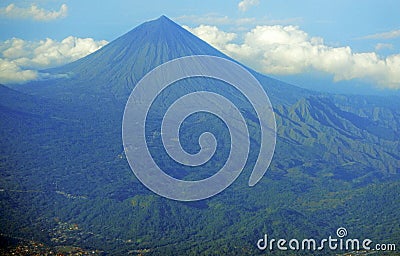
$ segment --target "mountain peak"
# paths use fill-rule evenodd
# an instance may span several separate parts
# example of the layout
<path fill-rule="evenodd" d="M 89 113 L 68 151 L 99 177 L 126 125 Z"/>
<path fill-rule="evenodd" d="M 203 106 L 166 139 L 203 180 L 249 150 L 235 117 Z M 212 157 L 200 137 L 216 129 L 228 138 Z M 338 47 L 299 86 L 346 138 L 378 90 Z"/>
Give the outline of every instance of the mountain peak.
<path fill-rule="evenodd" d="M 182 27 L 176 23 L 172 20 L 166 16 L 165 15 L 161 15 L 160 17 L 154 20 L 149 21 L 149 23 L 153 23 L 166 26 L 175 26 Z"/>
<path fill-rule="evenodd" d="M 157 19 L 155 21 L 167 22 L 166 21 L 170 22 L 174 22 L 166 16 L 164 15 L 162 15 Z"/>
<path fill-rule="evenodd" d="M 153 30 L 163 30 L 169 27 L 169 29 L 176 28 L 181 28 L 181 26 L 177 24 L 166 16 L 165 15 L 161 15 L 159 18 L 152 20 L 150 20 L 146 22 L 132 30 L 133 31 L 137 29 L 142 27 L 143 28 Z"/>

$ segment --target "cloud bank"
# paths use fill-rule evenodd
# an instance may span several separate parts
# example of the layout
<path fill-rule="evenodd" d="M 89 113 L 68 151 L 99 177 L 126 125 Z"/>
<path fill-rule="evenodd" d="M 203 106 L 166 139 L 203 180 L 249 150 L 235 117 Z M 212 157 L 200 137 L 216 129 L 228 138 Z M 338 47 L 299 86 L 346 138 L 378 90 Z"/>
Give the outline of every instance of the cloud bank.
<path fill-rule="evenodd" d="M 11 83 L 21 83 L 39 78 L 37 70 L 53 67 L 68 63 L 83 57 L 97 50 L 109 42 L 103 40 L 97 41 L 91 38 L 79 38 L 70 36 L 61 41 L 58 41 L 48 38 L 44 40 L 33 42 L 15 38 L 0 42 L 0 83 L 8 84 Z"/>
<path fill-rule="evenodd" d="M 0 15 L 8 18 L 23 19 L 32 19 L 38 21 L 48 21 L 66 17 L 68 12 L 68 8 L 66 4 L 62 4 L 59 11 L 51 11 L 40 8 L 34 4 L 26 8 L 18 7 L 14 4 L 9 4 L 9 5 L 0 9 Z"/>
<path fill-rule="evenodd" d="M 283 26 L 279 25 L 269 26 L 257 26 L 245 34 L 242 43 L 233 43 L 232 40 L 238 36 L 234 33 L 228 33 L 220 30 L 216 27 L 202 25 L 195 28 L 185 28 L 228 55 L 263 73 L 284 75 L 301 73 L 313 70 L 320 71 L 332 75 L 335 81 L 358 79 L 370 81 L 382 87 L 396 89 L 400 89 L 400 54 L 390 55 L 384 59 L 374 52 L 356 53 L 348 46 L 340 47 L 332 47 L 325 44 L 323 39 L 319 37 L 312 37 L 300 29 L 296 26 Z M 221 40 L 224 36 L 227 40 Z"/>

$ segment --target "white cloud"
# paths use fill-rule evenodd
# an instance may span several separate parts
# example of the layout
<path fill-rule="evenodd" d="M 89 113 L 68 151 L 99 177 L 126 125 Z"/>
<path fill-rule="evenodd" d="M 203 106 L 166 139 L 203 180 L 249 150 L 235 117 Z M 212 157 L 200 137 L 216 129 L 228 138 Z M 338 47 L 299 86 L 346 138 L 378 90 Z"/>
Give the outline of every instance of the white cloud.
<path fill-rule="evenodd" d="M 341 47 L 334 47 L 326 45 L 321 37 L 311 37 L 305 32 L 295 26 L 284 26 L 276 25 L 274 26 L 257 26 L 245 34 L 242 42 L 238 44 L 231 41 L 238 35 L 230 32 L 230 40 L 224 41 L 220 39 L 226 32 L 222 31 L 215 27 L 207 26 L 201 26 L 197 28 L 189 29 L 192 32 L 228 55 L 263 73 L 270 74 L 297 74 L 313 70 L 321 71 L 333 75 L 335 81 L 358 79 L 368 80 L 387 88 L 400 89 L 400 54 L 390 56 L 383 58 L 378 55 L 374 52 L 358 53 L 353 52 L 349 46 Z"/>
<path fill-rule="evenodd" d="M 248 10 L 249 7 L 258 5 L 259 4 L 259 0 L 244 0 L 240 2 L 239 2 L 238 6 L 239 10 L 244 12 Z"/>
<path fill-rule="evenodd" d="M 0 9 L 0 16 L 4 16 L 9 18 L 24 19 L 31 19 L 39 21 L 47 21 L 67 17 L 68 8 L 66 4 L 62 4 L 58 11 L 51 11 L 41 8 L 34 4 L 29 7 L 25 8 L 19 7 L 12 3 L 7 6 Z"/>
<path fill-rule="evenodd" d="M 184 25 L 183 27 L 192 33 L 196 35 L 216 48 L 222 50 L 227 43 L 230 42 L 236 38 L 238 36 L 234 33 L 230 33 L 219 30 L 216 26 L 202 25 L 198 27 L 193 29 L 189 27 Z"/>
<path fill-rule="evenodd" d="M 360 39 L 390 39 L 400 37 L 400 30 L 394 30 L 392 31 L 386 32 L 374 34 L 365 36 Z"/>
<path fill-rule="evenodd" d="M 0 83 L 6 84 L 9 83 L 22 83 L 31 80 L 35 80 L 38 76 L 37 71 L 31 70 L 22 70 L 15 62 L 8 60 L 7 60 L 0 58 Z"/>
<path fill-rule="evenodd" d="M 33 42 L 15 38 L 0 42 L 0 83 L 20 83 L 31 80 L 36 79 L 38 76 L 37 70 L 57 66 L 68 63 L 83 57 L 97 50 L 108 43 L 105 40 L 96 41 L 91 38 L 78 38 L 70 36 L 61 41 L 58 41 L 48 38 L 44 40 Z"/>

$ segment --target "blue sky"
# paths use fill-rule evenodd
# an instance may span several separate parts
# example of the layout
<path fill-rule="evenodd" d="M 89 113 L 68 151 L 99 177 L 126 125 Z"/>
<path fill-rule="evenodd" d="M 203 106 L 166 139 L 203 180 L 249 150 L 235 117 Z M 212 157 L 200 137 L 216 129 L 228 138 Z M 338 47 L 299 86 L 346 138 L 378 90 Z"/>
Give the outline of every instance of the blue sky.
<path fill-rule="evenodd" d="M 345 92 L 399 94 L 400 85 L 400 2 L 395 0 L 379 1 L 366 0 L 348 1 L 319 1 L 315 0 L 297 1 L 248 0 L 240 1 L 197 1 L 193 0 L 147 1 L 118 0 L 114 1 L 66 1 L 48 0 L 26 1 L 11 1 L 3 0 L 0 4 L 0 83 L 24 82 L 37 77 L 36 70 L 62 64 L 84 56 L 97 49 L 145 21 L 156 18 L 164 14 L 222 51 L 263 73 L 300 86 L 324 91 Z"/>

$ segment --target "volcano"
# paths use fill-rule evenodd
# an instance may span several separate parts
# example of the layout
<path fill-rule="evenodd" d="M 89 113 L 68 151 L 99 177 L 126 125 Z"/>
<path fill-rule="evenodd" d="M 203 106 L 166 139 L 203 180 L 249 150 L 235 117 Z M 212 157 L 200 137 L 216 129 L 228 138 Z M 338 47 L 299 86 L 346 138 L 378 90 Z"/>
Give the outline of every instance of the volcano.
<path fill-rule="evenodd" d="M 277 142 L 274 157 L 266 174 L 255 187 L 248 187 L 249 165 L 243 172 L 233 184 L 221 194 L 196 203 L 182 203 L 159 197 L 144 187 L 134 176 L 127 163 L 121 137 L 121 124 L 125 104 L 133 88 L 142 77 L 157 66 L 175 58 L 194 55 L 212 55 L 238 62 L 225 55 L 166 17 L 162 16 L 156 20 L 145 22 L 92 54 L 63 66 L 41 71 L 45 79 L 8 87 L 0 85 L 0 205 L 0 240 L 10 251 L 22 243 L 28 245 L 42 243 L 54 251 L 80 248 L 113 255 L 125 255 L 129 253 L 156 255 L 252 255 L 259 254 L 256 243 L 264 234 L 276 238 L 308 238 L 323 239 L 335 234 L 337 227 L 346 227 L 351 235 L 376 241 L 392 243 L 400 240 L 400 203 L 400 101 L 398 97 L 324 94 L 299 88 L 260 74 L 240 63 L 257 78 L 271 100 L 277 124 Z M 182 125 L 183 134 L 183 147 L 194 154 L 198 149 L 198 134 L 206 128 L 225 138 L 223 126 L 219 120 L 204 115 L 191 119 L 190 125 Z M 154 129 L 146 135 L 158 164 L 166 166 L 171 175 L 191 179 L 190 170 L 181 170 L 181 166 L 170 162 L 160 143 L 160 130 Z M 174 99 L 200 84 L 188 81 L 175 93 L 166 93 L 153 113 L 158 117 L 149 121 L 149 126 L 160 126 L 159 112 Z M 253 114 L 233 90 L 216 89 L 211 81 L 205 88 L 237 101 L 250 127 L 257 126 Z M 207 175 L 222 162 L 228 151 L 224 149 L 212 165 L 200 166 Z M 251 145 L 260 146 L 255 134 L 251 139 Z M 250 155 L 249 166 L 254 159 Z M 227 138 L 221 145 L 229 143 Z"/>

